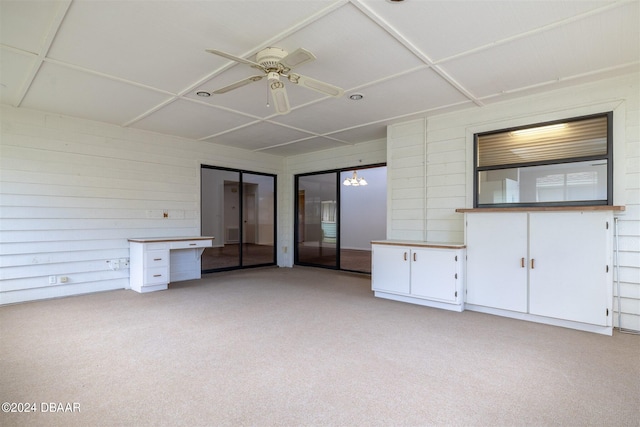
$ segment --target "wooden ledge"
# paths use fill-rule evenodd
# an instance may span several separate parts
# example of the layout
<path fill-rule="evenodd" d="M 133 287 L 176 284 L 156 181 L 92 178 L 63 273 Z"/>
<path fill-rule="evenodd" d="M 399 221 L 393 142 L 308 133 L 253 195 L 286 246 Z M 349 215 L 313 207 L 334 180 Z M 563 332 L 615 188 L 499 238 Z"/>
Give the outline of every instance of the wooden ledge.
<path fill-rule="evenodd" d="M 462 243 L 451 243 L 431 242 L 423 241 L 401 240 L 378 240 L 374 241 L 371 241 L 371 244 L 397 246 L 421 247 L 424 248 L 451 249 L 464 249 L 467 247 Z"/>
<path fill-rule="evenodd" d="M 505 207 L 483 208 L 461 208 L 454 210 L 459 213 L 471 213 L 494 212 L 525 212 L 548 211 L 625 211 L 625 206 L 596 205 L 594 206 L 551 206 L 529 207 Z"/>
<path fill-rule="evenodd" d="M 192 237 L 172 237 L 150 238 L 129 238 L 128 241 L 138 243 L 152 243 L 171 242 L 183 241 L 206 240 L 215 240 L 215 237 L 209 236 L 194 236 Z"/>

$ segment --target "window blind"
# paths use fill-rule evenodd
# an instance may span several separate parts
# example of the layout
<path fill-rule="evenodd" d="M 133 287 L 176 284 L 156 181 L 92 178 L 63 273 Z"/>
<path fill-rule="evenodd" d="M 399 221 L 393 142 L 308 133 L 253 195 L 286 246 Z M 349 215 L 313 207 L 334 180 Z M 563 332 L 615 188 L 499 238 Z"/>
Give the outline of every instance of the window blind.
<path fill-rule="evenodd" d="M 587 119 L 512 131 L 481 135 L 477 136 L 478 167 L 484 167 L 508 165 L 546 161 L 556 161 L 564 159 L 575 159 L 592 156 L 607 156 L 607 116 Z"/>

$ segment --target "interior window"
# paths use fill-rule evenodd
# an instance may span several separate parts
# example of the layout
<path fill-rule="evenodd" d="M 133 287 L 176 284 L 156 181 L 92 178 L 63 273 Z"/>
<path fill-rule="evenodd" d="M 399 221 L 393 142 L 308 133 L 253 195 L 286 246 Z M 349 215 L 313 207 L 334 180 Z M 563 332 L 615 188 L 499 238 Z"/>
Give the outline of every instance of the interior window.
<path fill-rule="evenodd" d="M 612 113 L 598 115 L 567 120 L 560 122 L 545 123 L 519 128 L 476 134 L 474 150 L 475 160 L 475 207 L 550 205 L 612 205 L 612 138 L 611 123 Z"/>

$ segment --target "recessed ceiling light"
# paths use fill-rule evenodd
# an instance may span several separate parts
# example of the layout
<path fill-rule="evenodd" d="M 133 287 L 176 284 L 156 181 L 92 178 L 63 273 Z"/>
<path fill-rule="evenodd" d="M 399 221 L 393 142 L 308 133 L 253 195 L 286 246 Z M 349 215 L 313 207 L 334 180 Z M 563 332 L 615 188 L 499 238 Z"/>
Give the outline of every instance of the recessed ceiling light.
<path fill-rule="evenodd" d="M 364 95 L 359 93 L 354 93 L 349 96 L 349 99 L 356 101 L 361 100 L 364 98 Z"/>
<path fill-rule="evenodd" d="M 210 97 L 211 95 L 211 93 L 204 91 L 200 91 L 196 92 L 196 95 L 202 97 Z"/>
<path fill-rule="evenodd" d="M 406 0 L 387 0 L 387 2 L 392 3 L 401 3 L 405 1 Z"/>

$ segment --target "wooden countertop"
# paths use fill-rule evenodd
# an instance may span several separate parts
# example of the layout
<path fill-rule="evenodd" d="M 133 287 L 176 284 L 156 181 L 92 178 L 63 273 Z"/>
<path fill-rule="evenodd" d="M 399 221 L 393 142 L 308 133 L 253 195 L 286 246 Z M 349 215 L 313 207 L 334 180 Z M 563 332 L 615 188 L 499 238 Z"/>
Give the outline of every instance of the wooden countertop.
<path fill-rule="evenodd" d="M 456 209 L 456 212 L 461 213 L 471 213 L 494 212 L 530 212 L 553 211 L 624 211 L 626 207 L 622 206 L 597 205 L 593 206 L 551 206 L 529 207 L 505 207 L 483 208 L 462 208 Z"/>
<path fill-rule="evenodd" d="M 461 243 L 453 243 L 431 242 L 422 241 L 400 240 L 377 240 L 370 243 L 375 244 L 383 245 L 402 246 L 422 247 L 431 248 L 458 249 L 463 249 L 467 247 Z"/>
<path fill-rule="evenodd" d="M 181 241 L 204 240 L 215 240 L 215 237 L 209 236 L 189 236 L 187 237 L 171 237 L 149 238 L 132 238 L 128 239 L 129 242 L 144 243 L 169 242 Z"/>

